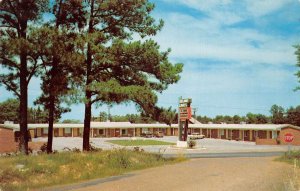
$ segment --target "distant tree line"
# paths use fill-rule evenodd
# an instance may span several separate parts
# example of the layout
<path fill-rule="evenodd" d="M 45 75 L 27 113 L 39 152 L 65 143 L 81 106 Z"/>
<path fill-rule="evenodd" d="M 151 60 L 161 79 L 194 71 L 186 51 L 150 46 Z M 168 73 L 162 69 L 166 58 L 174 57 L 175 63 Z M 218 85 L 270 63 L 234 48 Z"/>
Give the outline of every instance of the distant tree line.
<path fill-rule="evenodd" d="M 273 105 L 270 110 L 270 114 L 269 116 L 261 114 L 248 113 L 246 116 L 242 116 L 236 115 L 232 116 L 226 115 L 218 115 L 212 118 L 205 116 L 197 116 L 196 119 L 200 122 L 204 124 L 212 123 L 219 124 L 223 123 L 230 124 L 239 124 L 243 123 L 252 124 L 290 124 L 300 126 L 300 105 L 295 107 L 290 107 L 286 109 L 282 107 L 277 105 Z M 115 115 L 110 116 L 105 112 L 100 112 L 98 116 L 93 116 L 91 121 L 107 122 L 105 121 L 118 122 L 145 123 L 156 123 L 159 121 L 154 119 L 143 113 L 137 114 Z M 6 101 L 0 102 L 0 123 L 4 123 L 6 121 L 12 121 L 15 123 L 19 123 L 19 101 L 16 99 L 7 99 Z M 28 109 L 28 123 L 48 123 L 48 118 L 47 111 L 43 110 L 38 106 L 36 108 L 30 107 Z M 161 116 L 165 118 L 165 123 L 173 124 L 178 122 L 177 114 L 174 110 L 172 116 Z M 66 119 L 60 122 L 63 123 L 80 123 L 80 120 L 72 119 Z M 61 116 L 58 116 L 54 119 L 58 124 Z"/>
<path fill-rule="evenodd" d="M 259 114 L 249 113 L 245 116 L 233 115 L 235 116 L 221 115 L 217 115 L 216 117 L 212 118 L 205 116 L 197 116 L 197 120 L 201 122 L 206 124 L 209 123 L 214 123 L 221 124 L 219 123 L 236 124 L 246 123 L 249 124 L 265 124 L 269 123 L 276 124 L 290 124 L 300 126 L 300 105 L 295 107 L 292 107 L 285 109 L 282 107 L 277 105 L 273 105 L 270 110 L 270 116 L 262 115 L 264 114 Z"/>
<path fill-rule="evenodd" d="M 290 124 L 300 126 L 300 106 L 292 107 L 285 109 L 282 107 L 277 105 L 273 105 L 270 110 L 270 115 L 259 114 L 249 113 L 245 116 L 233 115 L 235 116 L 223 115 L 217 115 L 214 117 L 200 116 L 196 116 L 196 119 L 200 122 L 204 124 L 212 123 L 217 124 L 225 123 L 228 124 L 239 124 L 243 123 L 250 124 Z M 99 117 L 94 116 L 92 121 L 99 121 L 104 122 L 108 120 L 114 122 L 121 122 L 128 121 L 132 123 L 155 123 L 158 122 L 148 117 L 143 114 L 138 114 L 116 115 L 108 116 L 107 112 L 100 112 Z M 172 123 L 177 123 L 178 121 L 177 114 L 170 117 L 165 117 Z"/>
<path fill-rule="evenodd" d="M 108 116 L 106 112 L 100 112 L 100 113 L 99 117 L 92 117 L 93 121 L 106 122 L 106 121 L 117 122 L 123 122 L 140 123 L 155 123 L 156 121 L 151 118 L 150 117 L 143 114 L 134 114 L 118 115 L 114 115 Z"/>
<path fill-rule="evenodd" d="M 19 123 L 19 101 L 16 99 L 7 99 L 6 101 L 0 102 L 0 124 L 4 123 L 6 121 L 10 121 L 14 123 Z M 28 108 L 28 113 L 27 117 L 28 123 L 46 123 L 48 122 L 48 118 L 47 111 L 45 111 L 38 106 L 38 107 L 35 108 L 31 107 Z"/>

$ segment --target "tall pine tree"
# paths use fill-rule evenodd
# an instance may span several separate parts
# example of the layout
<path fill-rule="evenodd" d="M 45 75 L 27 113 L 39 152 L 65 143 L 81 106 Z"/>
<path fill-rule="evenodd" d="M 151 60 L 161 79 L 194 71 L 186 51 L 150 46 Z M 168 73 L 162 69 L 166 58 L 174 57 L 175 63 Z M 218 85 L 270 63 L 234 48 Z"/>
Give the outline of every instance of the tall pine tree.
<path fill-rule="evenodd" d="M 0 84 L 4 84 L 9 91 L 13 91 L 16 96 L 20 99 L 19 121 L 20 123 L 20 137 L 19 148 L 22 154 L 28 154 L 28 132 L 27 117 L 28 95 L 28 85 L 31 79 L 36 73 L 39 65 L 38 60 L 38 56 L 34 52 L 34 45 L 28 41 L 29 25 L 41 18 L 43 12 L 47 11 L 48 5 L 48 0 L 2 0 L 0 3 L 0 65 L 2 68 L 0 75 Z"/>
<path fill-rule="evenodd" d="M 96 0 L 86 0 L 85 3 L 87 14 L 87 26 L 85 31 L 87 38 L 85 57 L 85 111 L 83 141 L 83 150 L 89 150 L 90 123 L 92 114 L 91 113 L 92 104 L 99 102 L 113 102 L 118 103 L 131 100 L 136 103 L 143 110 L 147 112 L 154 113 L 155 105 L 157 98 L 152 90 L 162 90 L 170 83 L 175 83 L 179 78 L 178 74 L 182 69 L 182 65 L 174 66 L 167 61 L 167 55 L 164 53 L 154 55 L 151 60 L 141 56 L 141 52 L 136 52 L 133 57 L 131 52 L 136 50 L 130 48 L 136 47 L 140 49 L 150 48 L 154 51 L 159 48 L 153 41 L 149 41 L 142 45 L 140 42 L 134 43 L 127 46 L 121 40 L 131 41 L 133 34 L 137 34 L 142 37 L 155 35 L 160 30 L 163 25 L 162 21 L 156 23 L 155 19 L 151 17 L 150 13 L 154 9 L 154 5 L 146 0 L 140 0 L 116 1 L 104 0 L 100 1 Z M 131 61 L 136 63 L 131 63 L 124 60 L 118 60 L 118 58 L 124 58 L 122 54 L 122 50 L 129 51 L 127 56 L 132 56 Z M 160 80 L 161 84 L 153 83 L 149 81 L 148 74 Z M 173 79 L 168 82 L 163 78 L 167 79 L 170 73 Z M 131 64 L 128 68 L 125 64 Z M 124 61 L 128 63 L 120 63 Z M 149 73 L 144 75 L 141 73 Z M 125 82 L 129 79 L 130 82 Z M 146 63 L 141 62 L 146 61 Z"/>
<path fill-rule="evenodd" d="M 42 81 L 43 79 L 42 88 L 43 93 L 39 98 L 36 103 L 43 105 L 48 112 L 48 134 L 47 153 L 52 153 L 53 133 L 53 129 L 54 121 L 63 113 L 70 110 L 61 106 L 61 102 L 63 102 L 63 98 L 68 96 L 72 89 L 72 85 L 76 83 L 78 76 L 79 63 L 81 64 L 83 60 L 82 54 L 78 54 L 76 50 L 80 50 L 81 41 L 77 33 L 84 25 L 84 14 L 81 2 L 76 0 L 56 0 L 52 8 L 52 13 L 54 16 L 53 22 L 47 23 L 36 32 L 35 40 L 38 45 L 38 51 L 42 61 L 44 70 L 42 70 Z"/>

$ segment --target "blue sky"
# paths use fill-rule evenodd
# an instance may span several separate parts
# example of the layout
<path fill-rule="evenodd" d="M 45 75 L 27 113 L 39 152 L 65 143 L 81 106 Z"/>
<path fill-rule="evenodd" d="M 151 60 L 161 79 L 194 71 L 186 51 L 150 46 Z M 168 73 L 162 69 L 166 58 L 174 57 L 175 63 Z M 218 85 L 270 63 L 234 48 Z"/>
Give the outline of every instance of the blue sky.
<path fill-rule="evenodd" d="M 157 5 L 153 15 L 157 19 L 161 18 L 165 21 L 165 25 L 161 32 L 153 38 L 161 45 L 162 51 L 171 48 L 170 60 L 175 63 L 179 62 L 184 63 L 184 69 L 181 80 L 176 84 L 171 86 L 163 94 L 159 94 L 159 106 L 177 108 L 178 96 L 189 97 L 193 99 L 192 106 L 198 108 L 198 115 L 214 116 L 219 114 L 224 115 L 244 115 L 249 112 L 265 114 L 269 115 L 269 109 L 274 104 L 280 105 L 286 108 L 292 106 L 300 105 L 300 92 L 292 91 L 298 84 L 294 73 L 299 69 L 295 67 L 296 61 L 294 45 L 300 43 L 300 0 L 167 0 L 152 0 Z M 115 106 L 110 110 L 113 115 L 118 115 L 137 112 L 133 104 L 125 105 Z M 74 105 L 71 112 L 63 116 L 63 118 L 79 119 L 83 122 L 84 110 L 83 105 Z M 29 88 L 29 100 L 30 104 L 40 93 L 38 80 L 33 80 Z M 0 87 L 0 102 L 13 95 Z M 106 105 L 93 109 L 93 115 L 98 115 L 100 111 L 107 111 Z"/>

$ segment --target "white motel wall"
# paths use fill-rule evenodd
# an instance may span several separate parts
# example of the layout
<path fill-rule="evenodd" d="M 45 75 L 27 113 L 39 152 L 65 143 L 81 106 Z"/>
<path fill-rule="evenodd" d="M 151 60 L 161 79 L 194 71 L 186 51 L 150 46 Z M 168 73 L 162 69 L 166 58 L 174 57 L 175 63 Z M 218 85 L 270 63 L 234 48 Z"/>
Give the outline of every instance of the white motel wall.
<path fill-rule="evenodd" d="M 229 140 L 246 141 L 252 141 L 258 144 L 267 144 L 271 145 L 280 144 L 285 144 L 284 139 L 284 134 L 292 132 L 294 136 L 294 139 L 291 145 L 300 145 L 300 127 L 287 124 L 202 124 L 196 123 L 198 124 L 189 124 L 189 134 L 194 133 L 199 133 L 205 135 L 206 138 L 225 139 Z M 91 122 L 91 137 L 124 137 L 141 136 L 142 132 L 147 131 L 154 133 L 157 131 L 163 132 L 165 136 L 178 136 L 178 125 L 176 124 L 169 125 L 156 123 L 157 124 L 138 124 L 127 122 Z M 54 137 L 82 137 L 84 124 L 62 124 L 58 123 L 54 125 Z M 32 138 L 41 137 L 46 137 L 48 134 L 48 124 L 28 124 L 29 131 Z M 0 124 L 0 128 L 11 129 L 15 132 L 19 132 L 19 124 Z"/>

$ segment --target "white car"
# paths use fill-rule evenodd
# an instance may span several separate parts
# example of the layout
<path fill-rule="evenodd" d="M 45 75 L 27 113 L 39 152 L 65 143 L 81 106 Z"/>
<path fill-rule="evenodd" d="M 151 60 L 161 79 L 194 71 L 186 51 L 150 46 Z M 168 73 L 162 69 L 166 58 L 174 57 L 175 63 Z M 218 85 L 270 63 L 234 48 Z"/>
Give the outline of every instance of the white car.
<path fill-rule="evenodd" d="M 205 135 L 203 135 L 199 133 L 193 133 L 187 137 L 191 138 L 189 139 L 201 139 L 205 138 Z"/>

